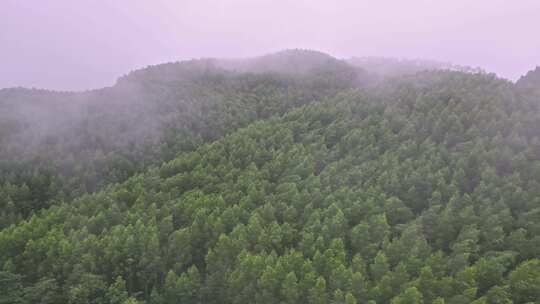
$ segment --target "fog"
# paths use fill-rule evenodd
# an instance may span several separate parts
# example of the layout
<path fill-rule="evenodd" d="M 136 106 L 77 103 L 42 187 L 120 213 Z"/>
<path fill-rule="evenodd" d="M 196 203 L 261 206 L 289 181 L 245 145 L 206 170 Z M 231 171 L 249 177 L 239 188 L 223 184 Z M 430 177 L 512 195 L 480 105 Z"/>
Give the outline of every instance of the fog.
<path fill-rule="evenodd" d="M 287 48 L 303 48 L 319 50 L 341 58 L 375 56 L 436 60 L 481 68 L 513 80 L 540 63 L 540 39 L 536 32 L 540 25 L 540 2 L 535 0 L 509 1 L 505 0 L 401 1 L 370 1 L 348 0 L 337 1 L 229 0 L 157 0 L 153 1 L 131 0 L 106 1 L 78 0 L 19 1 L 15 0 L 3 0 L 0 5 L 0 87 L 24 86 L 63 90 L 81 90 L 112 85 L 117 77 L 134 69 L 157 63 L 203 57 L 240 57 L 261 55 Z"/>

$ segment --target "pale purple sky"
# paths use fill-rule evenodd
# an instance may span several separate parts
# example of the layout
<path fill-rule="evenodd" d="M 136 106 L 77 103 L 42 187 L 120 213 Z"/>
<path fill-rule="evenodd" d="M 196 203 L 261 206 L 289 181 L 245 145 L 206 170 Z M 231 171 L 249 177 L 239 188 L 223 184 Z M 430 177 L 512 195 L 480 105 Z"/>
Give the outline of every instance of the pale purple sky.
<path fill-rule="evenodd" d="M 157 63 L 203 57 L 238 57 L 259 55 L 287 48 L 306 48 L 320 50 L 341 58 L 356 56 L 384 56 L 431 59 L 478 67 L 513 80 L 540 63 L 540 0 L 393 0 L 333 0 L 220 0 L 0 0 L 0 87 L 22 86 L 66 90 L 78 90 L 112 85 L 117 77 L 134 69 Z"/>

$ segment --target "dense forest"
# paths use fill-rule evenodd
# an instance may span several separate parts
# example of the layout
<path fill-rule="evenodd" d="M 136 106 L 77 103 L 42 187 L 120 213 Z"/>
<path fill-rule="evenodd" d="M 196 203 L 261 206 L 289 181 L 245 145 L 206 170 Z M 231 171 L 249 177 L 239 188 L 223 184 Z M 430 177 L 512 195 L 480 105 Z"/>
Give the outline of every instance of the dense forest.
<path fill-rule="evenodd" d="M 409 63 L 397 60 L 384 76 L 367 66 L 353 65 L 318 52 L 293 50 L 243 61 L 208 59 L 149 67 L 121 77 L 115 86 L 95 91 L 74 93 L 19 89 L 0 90 L 0 303 L 84 303 L 107 304 L 237 303 L 450 304 L 540 303 L 540 68 L 530 72 L 515 83 L 472 69 L 452 71 L 443 66 L 408 70 Z"/>
<path fill-rule="evenodd" d="M 292 108 L 330 97 L 343 90 L 353 88 L 366 82 L 365 72 L 327 55 L 311 51 L 286 51 L 247 61 L 230 61 L 210 59 L 166 64 L 135 71 L 119 79 L 114 87 L 81 93 L 55 92 L 17 88 L 0 90 L 0 192 L 1 228 L 28 216 L 58 200 L 72 199 L 85 193 L 95 191 L 111 183 L 120 182 L 150 166 L 172 159 L 180 152 L 191 151 L 201 143 L 210 142 L 256 120 L 283 113 Z M 276 62 L 275 69 L 270 69 L 272 62 Z M 287 62 L 296 62 L 292 66 Z"/>

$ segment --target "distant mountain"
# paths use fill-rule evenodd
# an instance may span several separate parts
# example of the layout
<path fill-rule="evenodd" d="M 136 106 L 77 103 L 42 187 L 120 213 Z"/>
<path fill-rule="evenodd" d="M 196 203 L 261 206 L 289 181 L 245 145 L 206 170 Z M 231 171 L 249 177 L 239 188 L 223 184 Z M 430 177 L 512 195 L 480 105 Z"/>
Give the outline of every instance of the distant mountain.
<path fill-rule="evenodd" d="M 225 59 L 217 60 L 216 63 L 221 67 L 242 72 L 271 73 L 278 73 L 295 75 L 308 73 L 334 65 L 344 68 L 348 68 L 347 63 L 337 59 L 327 54 L 318 51 L 297 49 L 290 49 L 258 57 L 239 59 Z"/>
<path fill-rule="evenodd" d="M 246 73 L 272 73 L 296 77 L 300 77 L 308 75 L 314 77 L 318 76 L 324 78 L 331 77 L 335 79 L 339 79 L 344 82 L 348 82 L 352 81 L 354 86 L 360 85 L 364 85 L 370 82 L 368 74 L 365 70 L 351 65 L 347 62 L 318 51 L 298 49 L 291 49 L 258 57 L 241 59 L 216 59 L 209 61 L 221 68 L 232 71 Z"/>
<path fill-rule="evenodd" d="M 360 68 L 379 77 L 394 77 L 413 74 L 424 71 L 437 70 L 442 70 L 457 71 L 469 73 L 479 73 L 483 72 L 480 68 L 472 68 L 464 66 L 455 65 L 451 63 L 427 60 L 422 60 L 418 59 L 414 60 L 408 59 L 403 59 L 384 57 L 353 57 L 347 61 L 352 65 Z"/>

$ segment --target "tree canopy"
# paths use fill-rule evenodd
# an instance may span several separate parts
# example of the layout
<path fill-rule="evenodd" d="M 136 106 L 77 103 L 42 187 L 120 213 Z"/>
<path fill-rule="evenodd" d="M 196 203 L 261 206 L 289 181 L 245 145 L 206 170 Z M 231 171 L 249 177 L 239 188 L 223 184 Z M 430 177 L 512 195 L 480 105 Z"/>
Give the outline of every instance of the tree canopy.
<path fill-rule="evenodd" d="M 171 150 L 139 165 L 148 154 L 130 160 L 139 167 L 116 179 L 107 180 L 92 193 L 65 192 L 62 188 L 84 183 L 85 179 L 74 179 L 72 184 L 62 184 L 74 175 L 59 175 L 54 158 L 51 171 L 38 171 L 21 184 L 18 167 L 4 174 L 5 184 L 1 189 L 4 228 L 0 232 L 0 303 L 62 303 L 417 303 L 537 303 L 540 299 L 540 99 L 528 96 L 513 83 L 485 74 L 444 71 L 431 71 L 395 78 L 373 86 L 355 88 L 351 81 L 324 79 L 327 89 L 316 84 L 317 75 L 253 74 L 209 75 L 200 87 L 221 92 L 217 87 L 230 89 L 235 95 L 198 110 L 204 113 L 199 127 L 189 124 L 184 133 L 150 146 Z M 55 200 L 52 204 L 23 206 L 21 202 L 43 204 L 48 190 Z M 198 138 L 186 149 L 176 144 L 191 135 Z M 94 168 L 96 159 L 92 157 L 81 168 Z M 161 68 L 153 77 L 165 77 Z"/>

